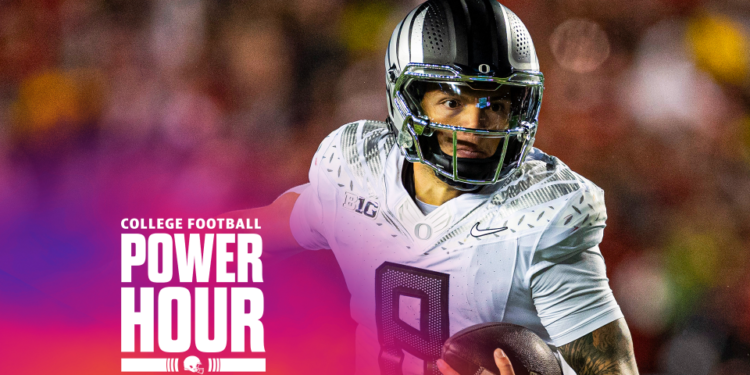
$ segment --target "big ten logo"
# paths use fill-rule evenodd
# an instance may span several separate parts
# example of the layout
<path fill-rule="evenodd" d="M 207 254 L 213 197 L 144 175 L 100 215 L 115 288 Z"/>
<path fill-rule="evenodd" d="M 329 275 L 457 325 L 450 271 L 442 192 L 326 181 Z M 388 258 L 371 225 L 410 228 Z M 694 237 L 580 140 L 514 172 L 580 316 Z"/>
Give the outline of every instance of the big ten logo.
<path fill-rule="evenodd" d="M 371 218 L 375 218 L 377 215 L 379 206 L 377 201 L 372 201 L 362 197 L 349 193 L 345 193 L 345 198 L 343 206 L 344 207 Z"/>

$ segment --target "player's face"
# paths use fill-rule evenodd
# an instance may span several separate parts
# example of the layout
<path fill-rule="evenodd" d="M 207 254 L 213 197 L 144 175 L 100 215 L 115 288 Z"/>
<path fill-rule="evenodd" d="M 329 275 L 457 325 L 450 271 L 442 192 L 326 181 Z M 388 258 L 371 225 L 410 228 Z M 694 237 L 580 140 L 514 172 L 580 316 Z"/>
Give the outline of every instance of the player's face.
<path fill-rule="evenodd" d="M 422 101 L 422 108 L 432 122 L 473 129 L 498 130 L 503 130 L 508 128 L 511 103 L 507 94 L 502 92 L 474 90 L 466 86 L 456 86 L 441 85 L 441 87 L 426 91 Z M 463 132 L 457 132 L 457 158 L 489 158 L 494 154 L 501 140 L 500 138 L 490 138 L 475 134 Z M 438 131 L 436 134 L 441 150 L 448 155 L 453 155 L 453 133 L 449 131 Z"/>

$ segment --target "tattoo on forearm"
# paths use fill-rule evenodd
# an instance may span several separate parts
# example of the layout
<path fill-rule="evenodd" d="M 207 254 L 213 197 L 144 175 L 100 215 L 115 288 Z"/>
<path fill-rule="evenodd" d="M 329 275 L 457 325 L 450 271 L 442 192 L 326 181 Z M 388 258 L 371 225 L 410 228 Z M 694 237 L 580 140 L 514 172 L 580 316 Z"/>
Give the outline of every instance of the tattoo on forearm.
<path fill-rule="evenodd" d="M 637 375 L 638 373 L 633 352 L 632 339 L 624 319 L 619 319 L 600 328 L 574 341 L 559 348 L 562 355 L 568 364 L 580 375 Z"/>

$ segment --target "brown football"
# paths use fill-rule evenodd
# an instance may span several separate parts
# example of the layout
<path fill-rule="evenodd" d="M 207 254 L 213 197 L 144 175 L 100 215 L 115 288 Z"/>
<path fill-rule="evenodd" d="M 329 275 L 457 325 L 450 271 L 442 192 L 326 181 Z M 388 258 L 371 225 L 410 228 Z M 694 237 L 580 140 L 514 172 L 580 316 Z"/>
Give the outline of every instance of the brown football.
<path fill-rule="evenodd" d="M 442 357 L 445 362 L 462 375 L 474 375 L 480 373 L 484 369 L 494 374 L 499 374 L 493 355 L 495 349 L 500 348 L 505 352 L 512 364 L 516 375 L 562 375 L 562 370 L 559 363 L 552 350 L 540 337 L 530 330 L 522 326 L 506 323 L 485 323 L 469 327 L 458 332 L 447 340 L 443 346 Z"/>

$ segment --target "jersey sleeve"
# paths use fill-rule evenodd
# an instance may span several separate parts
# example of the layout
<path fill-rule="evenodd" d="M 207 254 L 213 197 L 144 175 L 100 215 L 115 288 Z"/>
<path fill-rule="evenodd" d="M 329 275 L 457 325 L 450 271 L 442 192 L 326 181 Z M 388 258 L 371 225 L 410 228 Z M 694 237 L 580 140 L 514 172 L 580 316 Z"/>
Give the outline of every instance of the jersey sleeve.
<path fill-rule="evenodd" d="M 532 297 L 539 316 L 553 343 L 557 346 L 565 345 L 623 316 L 609 286 L 604 260 L 597 246 L 580 252 L 548 268 L 531 279 Z"/>
<path fill-rule="evenodd" d="M 313 157 L 309 171 L 309 183 L 294 188 L 289 190 L 300 194 L 293 208 L 290 218 L 290 225 L 292 234 L 299 245 L 308 250 L 330 249 L 326 236 L 327 229 L 325 223 L 332 221 L 327 219 L 334 213 L 327 211 L 335 205 L 335 185 L 320 171 L 327 158 L 333 157 L 336 153 L 335 140 L 339 139 L 338 130 L 332 133 L 324 139 Z"/>
<path fill-rule="evenodd" d="M 580 177 L 580 188 L 568 198 L 538 240 L 527 276 L 534 303 L 540 318 L 554 344 L 558 346 L 565 345 L 623 316 L 609 286 L 604 260 L 598 247 L 602 239 L 607 216 L 604 201 L 603 191 L 591 182 Z"/>

